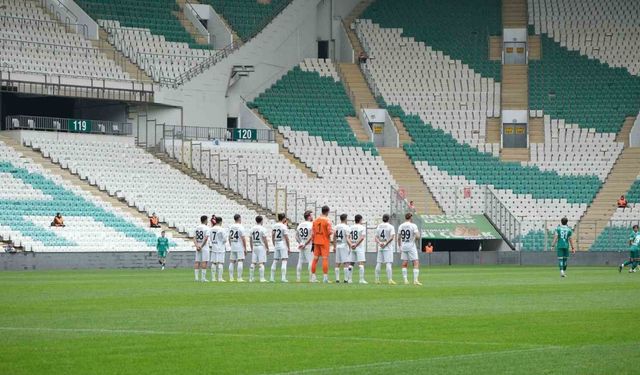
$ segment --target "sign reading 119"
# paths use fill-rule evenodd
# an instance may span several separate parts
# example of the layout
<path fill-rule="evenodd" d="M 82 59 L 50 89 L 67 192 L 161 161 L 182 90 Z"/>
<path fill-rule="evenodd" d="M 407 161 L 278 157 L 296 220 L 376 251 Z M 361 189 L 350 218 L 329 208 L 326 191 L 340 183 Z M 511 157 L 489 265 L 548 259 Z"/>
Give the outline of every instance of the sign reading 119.
<path fill-rule="evenodd" d="M 68 121 L 67 119 L 68 130 L 71 132 L 81 132 L 90 133 L 91 131 L 92 125 L 92 121 L 90 120 L 83 120 L 69 119 Z"/>

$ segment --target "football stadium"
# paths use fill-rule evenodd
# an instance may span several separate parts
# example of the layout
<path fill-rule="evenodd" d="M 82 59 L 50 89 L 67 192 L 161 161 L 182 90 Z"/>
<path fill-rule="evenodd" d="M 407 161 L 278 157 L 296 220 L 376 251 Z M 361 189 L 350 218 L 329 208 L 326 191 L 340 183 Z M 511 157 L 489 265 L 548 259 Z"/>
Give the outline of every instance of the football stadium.
<path fill-rule="evenodd" d="M 638 374 L 640 343 L 637 332 L 640 243 L 640 1 L 629 0 L 0 0 L 0 374 Z"/>

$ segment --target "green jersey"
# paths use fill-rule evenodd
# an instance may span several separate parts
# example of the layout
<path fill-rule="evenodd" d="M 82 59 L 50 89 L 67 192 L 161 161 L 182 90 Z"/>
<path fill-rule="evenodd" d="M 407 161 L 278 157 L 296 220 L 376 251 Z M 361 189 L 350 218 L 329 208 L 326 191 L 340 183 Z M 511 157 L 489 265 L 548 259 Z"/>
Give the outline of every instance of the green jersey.
<path fill-rule="evenodd" d="M 629 240 L 631 243 L 631 250 L 636 250 L 636 251 L 640 249 L 640 232 L 632 232 L 629 238 Z"/>
<path fill-rule="evenodd" d="M 565 225 L 561 225 L 557 227 L 555 231 L 557 236 L 557 241 L 556 248 L 559 249 L 568 249 L 569 247 L 569 241 L 572 235 L 572 229 L 569 227 Z"/>
<path fill-rule="evenodd" d="M 159 237 L 157 241 L 157 245 L 156 246 L 158 253 L 166 253 L 169 247 L 169 243 L 168 238 L 164 237 Z"/>

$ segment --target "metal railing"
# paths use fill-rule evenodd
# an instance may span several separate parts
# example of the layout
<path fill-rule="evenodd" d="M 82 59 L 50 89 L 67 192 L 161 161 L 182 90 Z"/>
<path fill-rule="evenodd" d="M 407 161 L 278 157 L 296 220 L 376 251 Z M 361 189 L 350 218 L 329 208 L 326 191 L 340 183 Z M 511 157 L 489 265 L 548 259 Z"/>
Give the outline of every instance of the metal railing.
<path fill-rule="evenodd" d="M 5 117 L 5 129 L 10 130 L 31 130 L 44 131 L 67 132 L 78 132 L 94 134 L 117 135 L 132 135 L 132 124 L 128 123 L 121 123 L 109 121 L 97 120 L 85 120 L 64 118 L 20 115 L 11 115 Z"/>
<path fill-rule="evenodd" d="M 421 231 L 424 227 L 424 221 L 422 217 L 416 214 L 416 210 L 409 207 L 409 204 L 406 199 L 407 192 L 402 189 L 397 189 L 391 185 L 390 190 L 390 208 L 389 210 L 391 217 L 390 223 L 396 228 L 405 221 L 405 214 L 409 212 L 413 213 L 413 221 Z M 428 206 L 426 214 L 428 213 Z"/>
<path fill-rule="evenodd" d="M 40 27 L 46 25 L 53 25 L 60 26 L 64 28 L 75 28 L 76 33 L 82 36 L 86 39 L 88 35 L 88 26 L 84 24 L 77 23 L 77 19 L 73 23 L 70 19 L 66 22 L 53 20 L 44 20 L 4 15 L 0 15 L 0 24 L 6 28 L 6 23 L 10 22 L 22 26 L 32 25 L 37 27 L 37 28 L 46 30 L 49 27 Z M 4 30 L 11 30 L 8 27 Z"/>
<path fill-rule="evenodd" d="M 503 238 L 512 249 L 516 250 L 520 250 L 521 232 L 521 224 L 518 219 L 498 197 L 491 188 L 485 188 L 484 200 L 485 206 L 484 211 L 486 216 L 501 234 Z"/>

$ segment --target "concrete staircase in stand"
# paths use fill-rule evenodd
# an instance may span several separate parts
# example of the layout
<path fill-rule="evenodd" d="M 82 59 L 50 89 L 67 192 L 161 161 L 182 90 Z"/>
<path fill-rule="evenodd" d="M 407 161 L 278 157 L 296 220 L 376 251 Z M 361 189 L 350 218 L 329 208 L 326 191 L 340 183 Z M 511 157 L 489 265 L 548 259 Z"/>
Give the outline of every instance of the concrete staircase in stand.
<path fill-rule="evenodd" d="M 640 148 L 625 148 L 619 157 L 602 187 L 580 221 L 577 232 L 578 236 L 578 245 L 581 250 L 588 250 L 591 246 L 597 237 L 607 225 L 608 222 L 617 209 L 617 199 L 622 195 L 626 194 L 640 173 Z"/>

